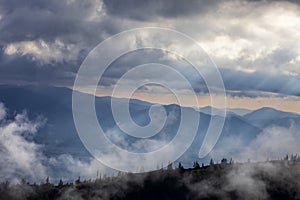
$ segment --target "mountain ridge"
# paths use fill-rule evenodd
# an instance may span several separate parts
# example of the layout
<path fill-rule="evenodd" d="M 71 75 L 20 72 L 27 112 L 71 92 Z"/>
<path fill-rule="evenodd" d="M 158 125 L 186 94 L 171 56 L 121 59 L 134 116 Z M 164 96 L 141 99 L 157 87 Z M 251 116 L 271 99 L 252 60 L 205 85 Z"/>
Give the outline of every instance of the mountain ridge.
<path fill-rule="evenodd" d="M 87 159 L 91 158 L 90 153 L 86 150 L 77 133 L 73 119 L 72 110 L 72 89 L 62 87 L 16 86 L 6 86 L 0 85 L 0 102 L 2 102 L 13 112 L 19 113 L 27 109 L 29 117 L 33 118 L 37 115 L 41 115 L 47 117 L 47 123 L 39 132 L 35 138 L 35 142 L 44 146 L 44 153 L 50 156 L 54 155 L 67 154 L 83 159 Z M 300 126 L 300 116 L 294 113 L 291 114 L 274 109 L 270 110 L 276 112 L 279 116 L 276 115 L 274 120 L 268 113 L 264 116 L 263 111 L 271 109 L 263 108 L 243 116 L 231 113 L 226 116 L 224 128 L 218 141 L 214 149 L 220 154 L 211 154 L 215 159 L 221 159 L 229 154 L 234 155 L 251 143 L 263 130 L 269 126 L 275 126 L 288 127 L 291 123 L 295 123 Z M 181 107 L 176 104 L 171 104 L 167 105 L 162 105 L 166 110 L 169 121 L 160 133 L 150 139 L 157 142 L 163 135 L 167 142 L 173 138 L 177 131 L 178 126 L 180 122 L 180 109 L 187 109 L 191 112 L 197 112 L 200 117 L 199 127 L 194 141 L 191 146 L 180 159 L 184 163 L 190 163 L 198 158 L 198 153 L 209 124 L 213 117 L 221 117 L 217 115 L 213 116 L 190 107 Z M 116 144 L 123 143 L 123 140 L 134 144 L 137 140 L 128 136 L 117 127 L 111 111 L 111 97 L 106 96 L 104 97 L 95 97 L 95 106 L 99 123 L 107 133 L 109 137 L 112 137 L 110 130 L 117 132 L 124 137 L 121 141 L 112 141 Z M 150 119 L 148 111 L 152 103 L 139 100 L 130 100 L 130 111 L 133 121 L 140 125 L 147 125 Z M 229 139 L 240 141 L 233 144 L 228 144 Z M 202 162 L 209 162 L 209 156 Z M 121 97 L 119 100 L 128 100 Z M 120 146 L 126 147 L 125 143 Z"/>

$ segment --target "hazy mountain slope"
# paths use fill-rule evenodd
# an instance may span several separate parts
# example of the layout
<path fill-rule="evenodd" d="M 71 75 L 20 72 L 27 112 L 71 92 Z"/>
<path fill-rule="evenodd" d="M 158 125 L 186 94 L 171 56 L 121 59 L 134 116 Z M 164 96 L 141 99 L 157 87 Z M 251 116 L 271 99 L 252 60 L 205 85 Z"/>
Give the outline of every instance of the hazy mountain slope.
<path fill-rule="evenodd" d="M 229 114 L 233 114 L 241 116 L 251 113 L 252 111 L 247 109 L 239 108 L 228 108 L 226 110 L 228 115 Z M 207 107 L 203 107 L 197 110 L 199 110 L 199 111 L 210 115 L 211 113 L 211 109 L 213 109 L 209 106 L 205 106 Z M 223 112 L 219 109 L 215 109 L 216 115 L 220 115 L 218 114 Z"/>
<path fill-rule="evenodd" d="M 35 139 L 35 142 L 44 145 L 45 154 L 51 156 L 53 155 L 68 154 L 81 158 L 90 157 L 89 153 L 85 149 L 78 136 L 75 127 L 72 114 L 72 90 L 64 88 L 55 87 L 21 86 L 10 86 L 0 85 L 0 101 L 4 103 L 10 110 L 20 112 L 27 109 L 30 117 L 43 116 L 47 119 L 46 125 L 40 130 Z M 281 126 L 285 127 L 293 123 L 299 124 L 299 115 L 292 113 L 288 113 L 268 108 L 264 108 L 245 115 L 246 116 L 240 116 L 234 113 L 229 113 L 226 119 L 223 131 L 212 155 L 219 160 L 222 156 L 227 157 L 239 151 L 257 137 L 258 134 L 266 127 L 272 125 Z M 95 97 L 95 106 L 99 121 L 102 127 L 113 142 L 125 148 L 135 143 L 139 139 L 129 136 L 124 133 L 117 127 L 112 115 L 111 108 L 111 97 Z M 195 139 L 192 145 L 180 160 L 187 163 L 190 163 L 198 158 L 198 153 L 212 116 L 203 112 L 199 112 L 192 108 L 181 108 L 189 110 L 187 112 L 197 112 L 200 116 L 199 128 Z M 180 122 L 180 106 L 172 104 L 173 105 L 165 105 L 164 107 L 168 116 L 166 125 L 161 132 L 151 138 L 154 140 L 161 140 L 170 141 L 176 133 Z M 148 113 L 151 103 L 135 100 L 130 100 L 130 113 L 133 119 L 137 124 L 142 125 L 148 124 L 150 119 Z M 116 140 L 111 134 L 111 130 L 122 135 L 122 140 Z M 122 102 L 125 99 L 117 99 Z"/>
<path fill-rule="evenodd" d="M 288 127 L 295 123 L 299 124 L 300 120 L 300 116 L 298 115 L 299 114 L 280 111 L 273 108 L 271 108 L 266 107 L 258 110 L 256 110 L 250 113 L 243 116 L 245 120 L 246 120 L 250 123 L 258 127 L 263 128 L 273 125 Z"/>

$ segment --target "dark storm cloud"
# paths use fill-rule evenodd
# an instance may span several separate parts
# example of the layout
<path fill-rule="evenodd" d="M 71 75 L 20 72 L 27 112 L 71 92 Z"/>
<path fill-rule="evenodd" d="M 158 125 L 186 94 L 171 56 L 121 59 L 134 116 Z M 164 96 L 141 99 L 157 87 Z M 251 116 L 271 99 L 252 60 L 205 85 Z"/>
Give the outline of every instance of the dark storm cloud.
<path fill-rule="evenodd" d="M 169 66 L 173 66 L 179 68 L 184 66 L 188 64 L 187 63 L 183 61 L 176 60 L 172 60 L 165 58 L 166 54 L 161 50 L 149 49 L 140 49 L 138 50 L 132 51 L 128 53 L 123 55 L 115 60 L 114 61 L 105 72 L 103 76 L 103 81 L 102 79 L 101 84 L 106 85 L 112 85 L 116 83 L 121 77 L 123 75 L 128 71 L 134 68 L 134 67 L 150 63 L 158 63 L 163 64 Z M 158 71 L 158 76 L 160 75 Z"/>
<path fill-rule="evenodd" d="M 134 69 L 135 67 L 140 66 L 147 65 L 144 70 L 145 75 L 155 73 L 155 77 L 153 77 L 157 82 L 168 83 L 173 86 L 173 89 L 185 89 L 179 81 L 178 83 L 178 78 L 171 76 L 168 74 L 164 74 L 158 71 L 154 72 L 150 69 L 151 67 L 151 63 L 156 63 L 164 65 L 169 66 L 185 77 L 191 84 L 196 93 L 209 93 L 204 80 L 196 69 L 191 65 L 184 60 L 178 59 L 169 59 L 168 56 L 169 54 L 174 55 L 171 53 L 168 54 L 160 50 L 148 49 L 143 49 L 141 50 L 137 50 L 124 55 L 115 60 L 104 73 L 99 83 L 100 86 L 114 87 L 118 80 L 127 72 Z M 134 78 L 139 79 L 147 78 L 143 74 L 139 74 Z"/>
<path fill-rule="evenodd" d="M 266 73 L 266 71 L 258 71 L 251 73 L 247 73 L 233 69 L 219 68 L 220 72 L 223 79 L 226 91 L 229 96 L 238 97 L 247 97 L 251 98 L 262 97 L 284 97 L 288 95 L 300 96 L 300 86 L 299 84 L 300 76 L 289 76 L 278 73 Z M 191 83 L 196 93 L 206 94 L 209 92 L 203 77 L 190 65 L 181 60 L 175 60 L 171 61 L 165 58 L 163 53 L 151 50 L 152 51 L 147 51 L 143 50 L 128 54 L 125 56 L 121 57 L 112 64 L 105 73 L 100 82 L 101 85 L 109 87 L 114 86 L 123 74 L 134 67 L 142 64 L 159 62 L 168 66 L 172 66 L 188 79 Z M 285 61 L 290 59 L 290 55 L 288 51 L 284 52 L 279 51 L 275 51 L 272 59 L 276 61 L 275 63 L 287 62 Z M 180 83 L 175 79 L 164 74 L 157 73 L 158 80 L 168 81 L 169 83 L 174 82 L 174 87 L 180 89 Z M 208 68 L 208 73 L 206 78 L 213 77 Z"/>
<path fill-rule="evenodd" d="M 1 32 L 0 41 L 5 42 L 21 41 L 26 40 L 34 40 L 38 38 L 42 38 L 46 40 L 53 40 L 60 37 L 70 41 L 78 41 L 78 33 L 90 35 L 88 30 L 95 29 L 93 22 L 88 20 L 92 14 L 98 15 L 101 11 L 97 1 L 68 1 L 60 1 L 58 0 L 48 1 L 28 0 L 30 1 L 14 0 L 2 0 L 0 3 L 1 6 L 0 13 L 2 17 L 0 28 Z"/>
<path fill-rule="evenodd" d="M 223 1 L 190 0 L 186 1 L 176 0 L 171 1 L 157 0 L 147 0 L 143 1 L 137 0 L 105 0 L 71 1 L 54 0 L 50 1 L 28 0 L 0 0 L 0 83 L 11 83 L 30 82 L 72 86 L 77 71 L 81 63 L 90 50 L 104 39 L 123 30 L 148 25 L 147 22 L 159 22 L 163 23 L 166 18 L 176 28 L 177 22 L 188 17 L 204 14 L 213 15 Z M 300 96 L 299 77 L 291 77 L 283 75 L 277 75 L 260 72 L 249 74 L 237 71 L 232 66 L 232 70 L 222 69 L 222 74 L 228 94 L 235 96 L 246 96 L 255 97 L 256 93 L 251 91 L 258 91 L 257 96 L 260 96 L 259 92 L 271 92 L 288 95 L 296 95 Z M 5 48 L 10 44 L 16 44 L 26 41 L 34 42 L 43 41 L 50 46 L 50 53 L 44 62 L 38 61 L 43 58 L 41 54 L 38 58 L 31 54 L 21 53 L 10 55 L 5 54 Z M 132 57 L 128 64 L 116 63 L 117 67 L 107 71 L 106 75 L 103 79 L 103 86 L 110 86 L 115 83 L 117 79 L 129 69 L 137 64 L 146 63 L 155 60 L 160 63 L 162 55 L 154 57 L 148 54 Z M 274 55 L 270 60 L 274 61 L 274 66 L 289 62 L 295 56 L 292 51 L 285 50 L 274 50 Z M 199 93 L 208 91 L 202 79 L 195 83 L 194 89 Z M 58 48 L 60 59 L 51 58 L 52 48 Z M 194 76 L 193 71 L 181 70 L 185 75 L 190 77 Z M 191 24 L 181 23 L 181 29 L 190 28 Z M 195 26 L 195 30 L 200 36 L 203 30 Z M 55 45 L 55 41 L 60 41 L 63 46 Z M 205 24 L 213 24 L 213 21 L 206 20 Z M 238 31 L 233 31 L 239 36 L 240 35 Z M 300 2 L 291 0 L 290 2 L 298 3 Z M 164 61 L 168 65 L 173 63 Z"/>
<path fill-rule="evenodd" d="M 101 1 L 87 0 L 89 1 L 62 1 L 58 0 L 48 1 L 31 0 L 27 1 L 19 0 L 0 0 L 0 61 L 0 77 L 1 83 L 26 82 L 39 82 L 62 84 L 61 82 L 67 83 L 72 85 L 75 75 L 81 63 L 90 50 L 105 38 L 120 31 L 122 24 L 119 24 L 118 20 L 114 20 L 110 17 L 102 16 L 103 11 Z M 55 57 L 51 58 L 44 62 L 42 53 L 38 59 L 33 55 L 22 52 L 12 55 L 5 55 L 5 48 L 10 44 L 18 44 L 24 42 L 38 42 L 40 41 L 44 42 L 50 47 L 49 56 L 56 51 L 60 54 L 58 59 Z M 55 46 L 56 41 L 61 42 Z"/>
<path fill-rule="evenodd" d="M 147 20 L 158 17 L 162 16 L 163 17 L 184 17 L 209 11 L 211 12 L 221 1 L 213 0 L 209 1 L 205 0 L 184 0 L 186 1 L 178 0 L 169 1 L 161 0 L 142 0 L 144 1 L 136 0 L 104 0 L 105 6 L 108 12 L 112 14 L 112 15 L 116 15 L 122 17 L 126 17 L 138 20 Z"/>
<path fill-rule="evenodd" d="M 74 69 L 70 63 L 56 63 L 54 68 L 51 64 L 45 64 L 42 68 L 29 56 L 14 56 L 14 58 L 7 58 L 8 57 L 2 54 L 1 58 L 0 67 L 0 83 L 5 84 L 29 84 L 34 83 L 38 84 L 68 85 L 73 85 L 73 80 L 76 74 L 76 69 Z"/>

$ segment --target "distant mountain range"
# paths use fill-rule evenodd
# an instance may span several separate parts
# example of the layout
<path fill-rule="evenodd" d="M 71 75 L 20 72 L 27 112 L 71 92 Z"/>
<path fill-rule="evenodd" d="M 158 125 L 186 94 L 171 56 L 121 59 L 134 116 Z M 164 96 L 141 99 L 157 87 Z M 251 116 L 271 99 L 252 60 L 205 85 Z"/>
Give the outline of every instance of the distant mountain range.
<path fill-rule="evenodd" d="M 241 108 L 227 108 L 226 111 L 227 109 L 227 114 L 234 114 L 242 116 L 248 114 L 252 112 L 252 110 L 245 109 Z M 203 107 L 199 109 L 198 110 L 203 113 L 208 114 L 210 115 L 211 113 L 211 109 L 213 109 L 209 106 L 205 106 L 207 107 Z M 222 112 L 218 109 L 215 109 L 216 115 L 217 115 Z"/>
<path fill-rule="evenodd" d="M 72 90 L 67 88 L 59 87 L 25 86 L 16 86 L 0 85 L 0 102 L 2 102 L 12 111 L 21 112 L 28 109 L 29 116 L 34 118 L 39 115 L 44 116 L 47 120 L 46 125 L 40 130 L 35 139 L 35 142 L 44 145 L 44 153 L 49 156 L 64 154 L 70 154 L 81 159 L 92 157 L 84 147 L 77 134 L 73 120 L 72 111 Z M 211 155 L 215 155 L 217 159 L 232 156 L 256 138 L 259 133 L 265 128 L 271 126 L 277 126 L 288 127 L 294 124 L 300 126 L 300 116 L 297 114 L 284 112 L 271 108 L 263 108 L 253 111 L 242 109 L 229 109 L 226 117 L 224 129 L 214 151 L 220 153 Z M 210 116 L 211 107 L 206 107 L 198 109 L 184 108 L 182 109 L 190 109 L 190 112 L 197 112 L 200 116 L 199 130 L 193 144 L 179 160 L 185 163 L 191 163 L 198 158 L 198 153 L 210 121 L 212 117 L 219 117 L 218 114 L 214 116 Z M 115 143 L 121 146 L 125 144 L 109 136 L 109 130 L 116 129 L 122 134 L 122 131 L 116 128 L 116 123 L 113 118 L 111 110 L 111 97 L 95 97 L 95 104 L 100 124 L 107 133 L 109 138 Z M 162 131 L 163 134 L 158 134 L 152 138 L 158 140 L 162 138 L 169 140 L 173 137 L 177 130 L 180 119 L 180 106 L 173 104 L 171 105 L 163 105 L 168 115 L 167 124 Z M 146 125 L 150 119 L 147 112 L 152 104 L 150 103 L 138 100 L 130 100 L 130 113 L 134 121 L 140 125 Z M 129 136 L 124 136 L 126 141 L 131 142 L 135 142 L 136 138 Z M 229 144 L 232 138 L 239 142 Z"/>

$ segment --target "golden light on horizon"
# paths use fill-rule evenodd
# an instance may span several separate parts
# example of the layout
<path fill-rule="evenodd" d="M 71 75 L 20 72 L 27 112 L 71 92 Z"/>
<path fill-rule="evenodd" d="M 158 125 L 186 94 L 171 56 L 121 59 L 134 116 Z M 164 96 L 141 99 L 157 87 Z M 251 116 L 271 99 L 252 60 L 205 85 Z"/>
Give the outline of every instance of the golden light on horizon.
<path fill-rule="evenodd" d="M 226 96 L 227 108 L 242 108 L 251 110 L 255 110 L 259 109 L 263 107 L 270 107 L 279 110 L 287 112 L 292 112 L 300 114 L 300 97 L 295 96 L 279 97 L 258 97 L 254 98 L 246 97 L 238 97 Z M 168 105 L 169 104 L 179 104 L 175 96 L 171 94 L 156 94 L 150 93 L 136 92 L 130 97 L 129 97 L 127 93 L 117 95 L 114 97 L 120 98 L 131 98 L 149 102 Z M 211 97 L 208 95 L 199 95 L 198 98 L 199 107 L 211 106 Z M 97 90 L 96 95 L 100 97 L 103 96 L 111 96 L 111 91 L 106 91 L 102 88 Z M 80 91 L 86 93 L 93 94 L 92 90 L 85 88 Z M 197 105 L 187 104 L 180 106 L 193 107 L 197 107 Z M 214 97 L 217 99 L 222 97 Z M 189 99 L 188 95 L 186 98 Z"/>

